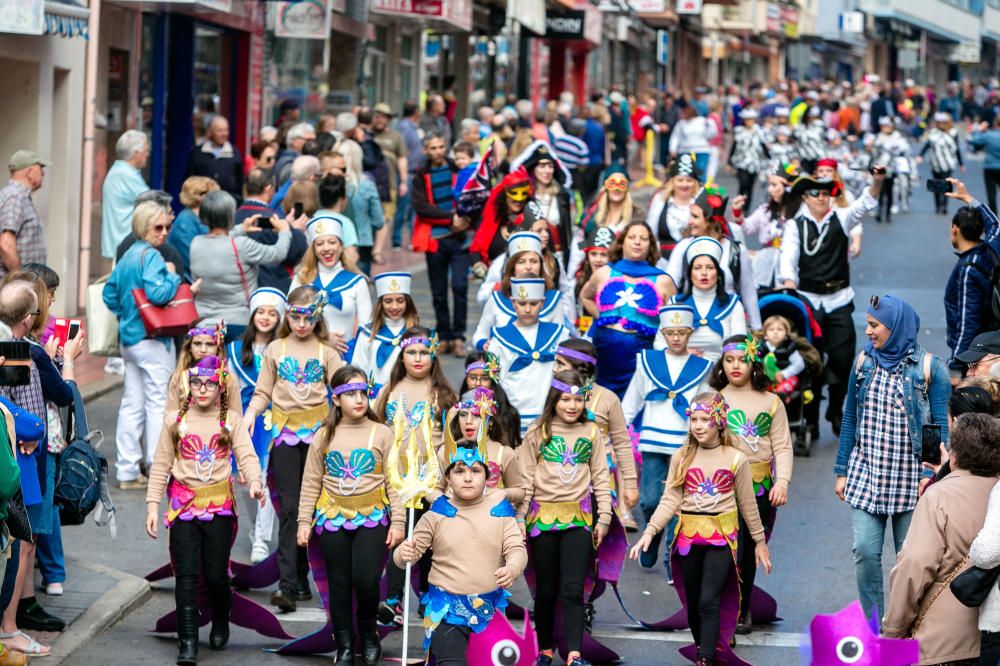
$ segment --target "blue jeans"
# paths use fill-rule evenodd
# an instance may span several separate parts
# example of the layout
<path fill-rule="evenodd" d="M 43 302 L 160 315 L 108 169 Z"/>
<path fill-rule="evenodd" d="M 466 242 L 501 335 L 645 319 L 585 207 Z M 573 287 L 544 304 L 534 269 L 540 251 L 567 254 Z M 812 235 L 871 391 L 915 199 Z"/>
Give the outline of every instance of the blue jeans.
<path fill-rule="evenodd" d="M 392 235 L 392 247 L 400 247 L 402 244 L 402 232 L 405 226 L 409 230 L 413 218 L 412 199 L 410 192 L 410 188 L 412 188 L 412 176 L 407 179 L 408 185 L 407 195 L 397 198 L 396 210 L 393 222 Z"/>
<path fill-rule="evenodd" d="M 899 552 L 903 544 L 911 521 L 912 511 L 893 514 L 873 514 L 860 509 L 852 509 L 853 546 L 858 594 L 866 617 L 870 617 L 875 610 L 879 619 L 885 611 L 884 603 L 882 553 L 887 523 L 891 520 L 895 552 Z"/>
<path fill-rule="evenodd" d="M 662 496 L 665 486 L 671 458 L 668 454 L 648 452 L 643 451 L 641 455 L 642 464 L 641 469 L 639 493 L 639 505 L 644 518 L 647 523 L 653 514 Z M 677 518 L 673 516 L 663 532 L 666 536 L 666 551 L 664 555 L 664 564 L 669 568 L 670 549 L 672 545 Z M 653 541 L 658 544 L 659 534 Z"/>
<path fill-rule="evenodd" d="M 52 532 L 47 535 L 38 535 L 36 547 L 36 557 L 42 577 L 43 584 L 62 583 L 66 581 L 66 574 L 59 509 L 55 506 L 53 515 Z"/>

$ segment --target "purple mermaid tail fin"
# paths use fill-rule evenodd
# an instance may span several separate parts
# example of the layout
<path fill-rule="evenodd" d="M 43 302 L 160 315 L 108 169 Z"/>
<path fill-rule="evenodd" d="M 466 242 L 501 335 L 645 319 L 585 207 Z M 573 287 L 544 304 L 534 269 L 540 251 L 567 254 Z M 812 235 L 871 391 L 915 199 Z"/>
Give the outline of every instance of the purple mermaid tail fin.
<path fill-rule="evenodd" d="M 278 581 L 280 577 L 277 560 L 277 550 L 269 555 L 266 559 L 255 565 L 247 565 L 234 562 L 232 567 L 234 574 L 232 581 L 234 588 L 242 590 L 249 589 L 261 589 L 269 587 Z"/>
<path fill-rule="evenodd" d="M 293 637 L 282 628 L 279 620 L 270 610 L 237 592 L 233 590 L 232 601 L 231 623 L 241 627 L 253 630 L 262 635 L 273 638 L 287 640 Z"/>
<path fill-rule="evenodd" d="M 148 582 L 154 582 L 173 577 L 173 571 L 171 562 L 168 561 L 167 563 L 146 575 L 145 578 Z"/>
<path fill-rule="evenodd" d="M 683 607 L 672 615 L 657 622 L 648 622 L 640 621 L 643 627 L 654 630 L 661 630 L 674 631 L 683 630 L 688 628 L 688 621 L 686 611 Z"/>
<path fill-rule="evenodd" d="M 593 663 L 617 663 L 621 661 L 620 655 L 596 639 L 588 632 L 584 630 L 581 647 L 581 653 L 583 657 Z M 563 630 L 562 610 L 561 605 L 557 605 L 555 621 L 555 643 L 561 655 L 566 656 L 568 652 L 565 636 Z"/>
<path fill-rule="evenodd" d="M 777 615 L 777 604 L 775 599 L 765 591 L 755 585 L 752 591 L 750 602 L 750 611 L 753 623 L 756 625 L 763 624 L 772 624 L 783 619 Z"/>

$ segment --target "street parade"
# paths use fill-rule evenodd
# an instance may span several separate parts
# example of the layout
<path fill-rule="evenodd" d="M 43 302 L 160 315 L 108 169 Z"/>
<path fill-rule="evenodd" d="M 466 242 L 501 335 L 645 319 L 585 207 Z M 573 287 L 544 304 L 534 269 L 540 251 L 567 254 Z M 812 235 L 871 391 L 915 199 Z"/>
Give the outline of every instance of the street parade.
<path fill-rule="evenodd" d="M 359 69 L 359 93 L 284 84 L 282 29 L 267 27 L 266 104 L 252 113 L 231 81 L 256 43 L 210 28 L 215 15 L 132 8 L 152 59 L 110 48 L 122 70 L 87 74 L 84 130 L 82 202 L 71 202 L 82 228 L 59 226 L 71 186 L 60 164 L 82 156 L 59 131 L 41 143 L 12 109 L 5 110 L 9 180 L 0 195 L 0 664 L 389 663 L 488 666 L 589 666 L 593 664 L 1000 666 L 1000 69 L 1000 4 L 955 1 L 982 21 L 982 59 L 934 62 L 926 45 L 915 65 L 897 34 L 884 46 L 864 30 L 904 30 L 862 7 L 839 14 L 840 31 L 870 47 L 856 68 L 799 67 L 791 32 L 769 69 L 756 69 L 750 35 L 726 42 L 737 58 L 720 57 L 712 36 L 696 79 L 679 64 L 683 27 L 668 32 L 662 72 L 636 60 L 639 76 L 602 78 L 601 47 L 559 49 L 570 39 L 531 37 L 524 23 L 498 63 L 530 68 L 544 40 L 544 82 L 509 72 L 480 88 L 484 50 L 381 0 L 365 12 L 392 60 L 416 33 L 422 73 Z M 645 3 L 548 1 L 550 30 L 569 30 L 574 16 L 648 21 L 728 20 L 758 3 Z M 337 25 L 366 26 L 348 11 L 323 3 L 330 83 L 338 56 Z M 107 48 L 93 0 L 87 11 L 56 15 L 90 27 L 87 61 Z M 29 20 L 0 10 L 0 51 L 26 37 L 1 28 Z M 164 94 L 191 57 L 194 94 Z M 270 22 L 303 9 L 286 7 L 239 10 Z M 137 105 L 101 99 L 151 85 Z M 361 80 L 396 80 L 406 96 Z M 11 0 L 26 13 L 34 0 Z"/>

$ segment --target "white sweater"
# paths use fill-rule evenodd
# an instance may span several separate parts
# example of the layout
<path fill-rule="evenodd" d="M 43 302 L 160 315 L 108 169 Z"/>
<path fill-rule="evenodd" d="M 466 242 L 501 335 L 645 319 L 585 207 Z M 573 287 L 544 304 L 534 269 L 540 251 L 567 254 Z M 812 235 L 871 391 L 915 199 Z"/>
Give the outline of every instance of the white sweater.
<path fill-rule="evenodd" d="M 986 569 L 1000 566 L 1000 482 L 992 490 L 989 498 L 987 514 L 982 529 L 970 547 L 970 560 L 973 565 Z M 1000 632 L 1000 588 L 996 583 L 981 607 L 978 626 L 981 631 Z"/>

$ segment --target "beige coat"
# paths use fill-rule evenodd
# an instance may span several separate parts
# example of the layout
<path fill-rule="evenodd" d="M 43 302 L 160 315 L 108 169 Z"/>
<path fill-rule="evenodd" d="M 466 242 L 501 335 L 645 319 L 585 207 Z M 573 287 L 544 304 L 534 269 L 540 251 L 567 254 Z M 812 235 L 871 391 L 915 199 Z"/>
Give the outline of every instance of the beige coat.
<path fill-rule="evenodd" d="M 930 487 L 916 505 L 906 539 L 891 573 L 888 609 L 883 621 L 885 637 L 906 637 L 919 617 L 924 616 L 914 637 L 920 641 L 921 665 L 939 664 L 979 657 L 980 636 L 977 625 L 978 609 L 965 607 L 957 601 L 945 582 L 968 554 L 971 544 L 983 526 L 990 492 L 997 481 L 997 477 L 976 477 L 963 470 L 956 470 Z M 971 566 L 967 562 L 961 570 Z M 940 595 L 931 603 L 940 589 Z"/>

